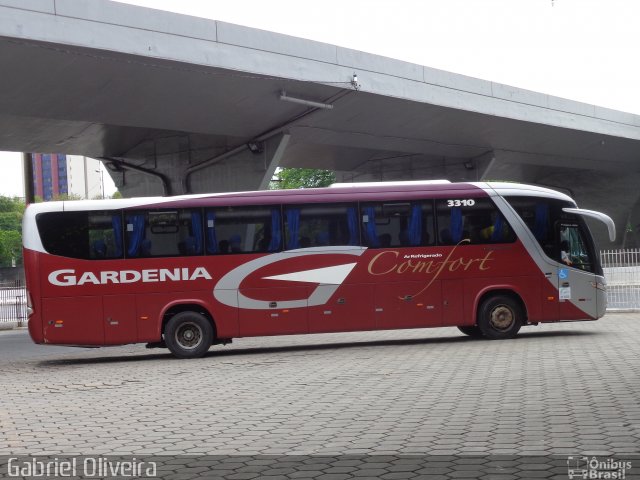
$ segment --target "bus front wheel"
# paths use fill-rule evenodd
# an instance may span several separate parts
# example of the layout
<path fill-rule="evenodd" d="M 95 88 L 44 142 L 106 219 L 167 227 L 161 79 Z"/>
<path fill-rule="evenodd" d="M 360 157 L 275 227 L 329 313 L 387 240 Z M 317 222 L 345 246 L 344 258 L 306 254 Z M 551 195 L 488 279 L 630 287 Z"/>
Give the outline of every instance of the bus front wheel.
<path fill-rule="evenodd" d="M 477 325 L 483 336 L 489 339 L 506 339 L 515 337 L 523 323 L 524 317 L 522 308 L 517 301 L 508 296 L 500 295 L 496 295 L 483 301 L 478 311 Z"/>
<path fill-rule="evenodd" d="M 190 311 L 186 311 L 175 314 L 166 325 L 164 338 L 166 345 L 173 354 L 175 356 L 179 358 L 195 358 L 202 357 L 208 350 L 212 344 L 214 335 L 211 323 L 204 315 Z"/>

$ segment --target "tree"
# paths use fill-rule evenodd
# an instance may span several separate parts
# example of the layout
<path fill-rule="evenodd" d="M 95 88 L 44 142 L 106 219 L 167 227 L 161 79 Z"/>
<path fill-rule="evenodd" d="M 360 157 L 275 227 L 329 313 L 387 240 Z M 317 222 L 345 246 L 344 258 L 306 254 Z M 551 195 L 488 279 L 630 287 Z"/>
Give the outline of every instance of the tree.
<path fill-rule="evenodd" d="M 283 168 L 276 173 L 277 180 L 271 182 L 270 189 L 288 189 L 311 188 L 325 187 L 330 185 L 335 182 L 335 173 L 329 170 L 294 168 Z"/>
<path fill-rule="evenodd" d="M 21 231 L 22 212 L 14 211 L 4 211 L 0 210 L 0 231 Z"/>
<path fill-rule="evenodd" d="M 14 211 L 23 212 L 25 208 L 25 203 L 18 197 L 12 197 L 0 196 L 0 212 L 7 212 Z"/>
<path fill-rule="evenodd" d="M 81 195 L 73 193 L 70 194 L 66 193 L 62 193 L 60 194 L 54 195 L 51 199 L 46 201 L 69 201 L 82 200 L 83 198 Z M 34 199 L 34 203 L 41 203 L 45 201 L 41 196 L 35 194 Z M 97 199 L 102 197 L 96 197 Z"/>
<path fill-rule="evenodd" d="M 72 201 L 81 200 L 84 198 L 78 194 L 70 193 L 60 193 L 62 194 L 55 195 L 52 200 L 55 201 Z M 98 198 L 102 198 L 100 197 L 95 197 Z"/>
<path fill-rule="evenodd" d="M 5 267 L 10 267 L 22 263 L 22 240 L 21 233 L 17 231 L 11 230 L 9 231 L 0 231 L 0 266 Z"/>
<path fill-rule="evenodd" d="M 22 251 L 21 247 L 22 243 L 21 229 L 22 219 L 25 207 L 24 201 L 16 197 L 10 197 L 0 196 L 0 266 L 11 266 L 22 263 Z"/>

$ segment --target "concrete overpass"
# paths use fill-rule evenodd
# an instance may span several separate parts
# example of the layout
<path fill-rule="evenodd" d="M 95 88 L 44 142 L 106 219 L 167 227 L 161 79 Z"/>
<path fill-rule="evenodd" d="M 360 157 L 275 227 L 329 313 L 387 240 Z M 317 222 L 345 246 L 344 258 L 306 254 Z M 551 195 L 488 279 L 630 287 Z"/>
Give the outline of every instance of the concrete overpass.
<path fill-rule="evenodd" d="M 225 23 L 99 0 L 0 0 L 0 150 L 69 153 L 102 158 L 125 196 L 265 188 L 277 165 L 335 169 L 342 181 L 444 178 L 455 180 L 501 179 L 535 183 L 567 189 L 583 207 L 602 209 L 613 216 L 620 232 L 627 223 L 640 224 L 640 116 L 629 114 L 331 45 Z M 632 244 L 635 235 L 621 235 L 618 243 Z"/>

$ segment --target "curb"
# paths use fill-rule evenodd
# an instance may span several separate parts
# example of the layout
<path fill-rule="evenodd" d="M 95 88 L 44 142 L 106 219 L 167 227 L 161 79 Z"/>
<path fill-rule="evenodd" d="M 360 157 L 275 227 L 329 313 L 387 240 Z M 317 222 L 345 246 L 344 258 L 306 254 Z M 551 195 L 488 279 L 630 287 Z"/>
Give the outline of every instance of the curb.
<path fill-rule="evenodd" d="M 20 325 L 20 322 L 16 321 L 12 322 L 0 322 L 0 331 L 8 331 L 21 329 L 25 329 L 27 328 L 26 324 L 24 325 Z"/>

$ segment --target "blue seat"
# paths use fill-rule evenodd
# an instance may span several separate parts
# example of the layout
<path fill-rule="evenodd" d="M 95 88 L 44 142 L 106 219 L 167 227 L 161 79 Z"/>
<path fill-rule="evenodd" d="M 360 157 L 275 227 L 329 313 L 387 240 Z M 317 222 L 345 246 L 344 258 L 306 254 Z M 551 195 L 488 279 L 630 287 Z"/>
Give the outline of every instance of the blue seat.
<path fill-rule="evenodd" d="M 92 246 L 93 252 L 93 258 L 105 258 L 107 253 L 107 248 L 106 243 L 102 240 L 98 240 L 94 241 Z"/>

